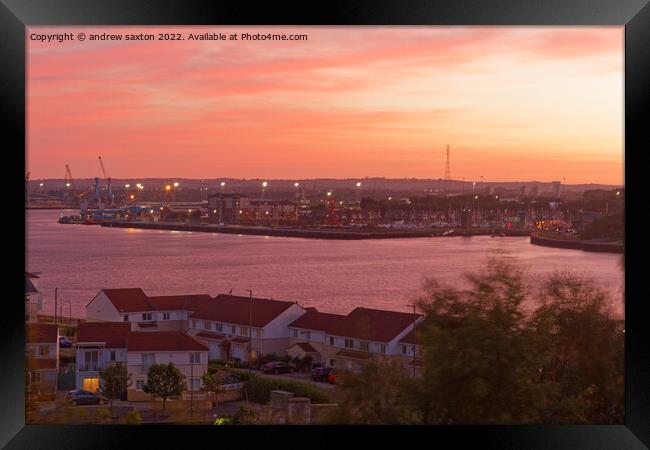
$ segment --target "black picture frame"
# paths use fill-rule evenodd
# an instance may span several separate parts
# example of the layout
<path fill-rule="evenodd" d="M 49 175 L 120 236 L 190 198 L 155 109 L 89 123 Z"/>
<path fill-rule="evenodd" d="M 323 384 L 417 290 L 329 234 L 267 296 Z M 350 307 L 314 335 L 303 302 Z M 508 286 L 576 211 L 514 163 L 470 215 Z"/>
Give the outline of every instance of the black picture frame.
<path fill-rule="evenodd" d="M 3 156 L 13 158 L 5 201 L 16 213 L 5 219 L 15 230 L 7 231 L 7 241 L 18 241 L 18 236 L 25 233 L 24 224 L 17 219 L 25 208 L 20 190 L 25 170 L 24 152 L 25 148 L 25 27 L 31 25 L 319 25 L 323 24 L 352 25 L 625 25 L 625 158 L 626 210 L 625 288 L 626 330 L 626 423 L 614 426 L 467 426 L 443 427 L 302 427 L 226 428 L 185 426 L 179 427 L 72 426 L 24 425 L 24 311 L 18 290 L 23 276 L 19 262 L 25 262 L 25 248 L 18 244 L 15 253 L 5 258 L 11 273 L 11 294 L 6 296 L 4 315 L 0 314 L 3 349 L 2 374 L 0 378 L 0 444 L 12 448 L 116 448 L 120 446 L 153 448 L 182 439 L 177 445 L 196 445 L 199 438 L 218 445 L 228 439 L 246 447 L 268 443 L 284 445 L 337 445 L 356 442 L 338 435 L 352 431 L 373 443 L 437 446 L 543 449 L 637 449 L 650 447 L 650 352 L 646 339 L 644 305 L 650 299 L 643 266 L 648 240 L 643 232 L 644 172 L 647 161 L 647 139 L 650 73 L 650 6 L 646 0 L 448 0 L 443 3 L 423 0 L 397 1 L 358 0 L 318 2 L 269 2 L 253 5 L 244 2 L 220 1 L 70 0 L 3 0 L 0 4 L 0 109 L 6 130 L 2 137 L 5 142 Z"/>

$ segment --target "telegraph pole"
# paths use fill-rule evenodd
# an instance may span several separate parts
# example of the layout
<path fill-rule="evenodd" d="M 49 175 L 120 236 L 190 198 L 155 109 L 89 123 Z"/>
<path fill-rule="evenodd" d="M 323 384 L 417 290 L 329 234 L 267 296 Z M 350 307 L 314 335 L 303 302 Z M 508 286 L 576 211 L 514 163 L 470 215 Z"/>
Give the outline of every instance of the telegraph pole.
<path fill-rule="evenodd" d="M 55 288 L 55 296 L 54 315 L 54 322 L 56 325 L 57 321 L 57 315 L 58 297 L 58 288 L 59 287 Z"/>
<path fill-rule="evenodd" d="M 416 313 L 416 305 L 414 304 L 408 304 L 410 305 L 405 305 L 405 306 L 414 308 L 413 309 L 413 334 L 414 338 L 413 355 L 412 365 L 413 369 L 413 375 L 415 378 L 416 372 L 416 368 L 415 364 L 416 360 L 416 348 L 417 344 L 415 327 L 416 327 L 417 314 Z"/>
<path fill-rule="evenodd" d="M 252 290 L 248 289 L 250 301 L 249 304 L 249 332 L 248 341 L 249 339 L 248 346 L 248 368 L 249 374 L 251 371 L 251 363 L 252 363 L 251 359 L 252 351 L 252 304 L 253 306 Z"/>

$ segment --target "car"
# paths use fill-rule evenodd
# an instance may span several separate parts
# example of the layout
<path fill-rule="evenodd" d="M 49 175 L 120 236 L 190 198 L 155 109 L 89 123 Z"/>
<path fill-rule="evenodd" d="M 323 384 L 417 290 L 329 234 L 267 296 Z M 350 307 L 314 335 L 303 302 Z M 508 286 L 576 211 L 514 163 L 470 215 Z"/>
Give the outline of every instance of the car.
<path fill-rule="evenodd" d="M 337 373 L 335 369 L 333 367 L 329 372 L 327 377 L 327 381 L 331 384 L 336 384 L 337 380 Z"/>
<path fill-rule="evenodd" d="M 327 367 L 321 366 L 322 367 L 317 367 L 312 370 L 311 374 L 312 380 L 316 381 L 320 381 L 327 382 L 329 374 L 332 369 L 331 367 Z"/>
<path fill-rule="evenodd" d="M 289 373 L 293 371 L 293 367 L 287 363 L 280 361 L 273 361 L 265 364 L 260 367 L 260 369 L 263 373 L 267 374 L 271 373 L 275 374 L 282 373 Z"/>
<path fill-rule="evenodd" d="M 70 401 L 75 405 L 93 405 L 97 404 L 101 405 L 106 403 L 108 399 L 102 395 L 88 391 L 82 390 L 74 390 L 67 392 L 65 398 Z"/>
<path fill-rule="evenodd" d="M 59 346 L 62 348 L 67 348 L 72 347 L 72 341 L 71 341 L 65 336 L 60 336 L 59 339 Z"/>

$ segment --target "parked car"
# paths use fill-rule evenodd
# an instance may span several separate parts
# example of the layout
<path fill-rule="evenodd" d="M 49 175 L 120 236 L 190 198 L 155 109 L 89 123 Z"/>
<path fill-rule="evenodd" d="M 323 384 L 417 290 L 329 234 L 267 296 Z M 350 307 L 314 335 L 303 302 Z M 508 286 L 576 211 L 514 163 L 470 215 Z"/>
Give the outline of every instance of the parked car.
<path fill-rule="evenodd" d="M 320 381 L 327 382 L 328 380 L 329 373 L 330 373 L 332 369 L 331 367 L 326 367 L 322 366 L 320 367 L 314 368 L 311 373 L 311 376 L 314 381 Z"/>
<path fill-rule="evenodd" d="M 67 348 L 72 347 L 72 341 L 71 341 L 65 336 L 60 336 L 59 339 L 59 346 L 62 348 Z"/>
<path fill-rule="evenodd" d="M 261 371 L 266 374 L 272 373 L 276 374 L 281 373 L 289 373 L 293 371 L 293 367 L 287 363 L 279 361 L 275 361 L 264 364 L 260 368 Z"/>
<path fill-rule="evenodd" d="M 336 384 L 337 378 L 337 373 L 335 369 L 333 367 L 329 372 L 327 377 L 327 381 L 331 384 Z"/>
<path fill-rule="evenodd" d="M 72 390 L 66 394 L 65 398 L 70 401 L 75 405 L 81 405 L 104 404 L 107 402 L 107 398 L 99 394 L 88 391 L 82 390 Z"/>

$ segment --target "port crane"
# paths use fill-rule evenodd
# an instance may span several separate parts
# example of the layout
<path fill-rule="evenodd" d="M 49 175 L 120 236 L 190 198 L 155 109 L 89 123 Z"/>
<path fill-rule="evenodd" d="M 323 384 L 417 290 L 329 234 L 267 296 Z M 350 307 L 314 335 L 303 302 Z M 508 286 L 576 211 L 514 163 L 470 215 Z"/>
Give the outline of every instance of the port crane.
<path fill-rule="evenodd" d="M 111 178 L 107 176 L 107 173 L 104 166 L 101 156 L 98 157 L 102 172 L 103 176 L 107 183 L 106 188 L 107 191 L 106 196 L 107 204 L 112 207 L 113 201 L 113 196 L 111 188 Z"/>

